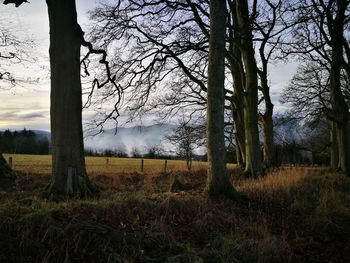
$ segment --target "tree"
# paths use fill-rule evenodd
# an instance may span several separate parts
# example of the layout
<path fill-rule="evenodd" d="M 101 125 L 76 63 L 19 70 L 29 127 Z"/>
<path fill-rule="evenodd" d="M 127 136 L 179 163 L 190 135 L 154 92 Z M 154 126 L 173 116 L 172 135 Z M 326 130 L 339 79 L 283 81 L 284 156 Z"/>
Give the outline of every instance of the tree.
<path fill-rule="evenodd" d="M 350 141 L 349 134 L 349 108 L 346 102 L 346 94 L 342 88 L 342 72 L 344 72 L 348 79 L 350 75 L 349 64 L 350 58 L 349 43 L 344 34 L 344 30 L 349 26 L 349 1 L 337 0 L 322 1 L 308 0 L 303 0 L 296 7 L 297 15 L 296 19 L 302 19 L 296 28 L 293 36 L 294 38 L 287 51 L 297 54 L 302 60 L 306 57 L 318 63 L 322 66 L 328 67 L 329 73 L 330 99 L 330 107 L 327 107 L 324 112 L 333 123 L 332 141 L 337 144 L 335 147 L 334 143 L 332 152 L 336 153 L 332 159 L 332 166 L 336 165 L 334 160 L 338 159 L 338 169 L 343 171 L 349 175 L 350 165 L 350 149 L 349 145 Z"/>
<path fill-rule="evenodd" d="M 135 105 L 128 107 L 132 114 L 158 110 L 162 114 L 176 114 L 181 109 L 186 108 L 196 114 L 205 110 L 207 90 L 206 86 L 208 79 L 206 74 L 209 36 L 209 21 L 208 3 L 204 1 L 141 1 L 130 0 L 119 1 L 115 4 L 104 4 L 94 10 L 91 17 L 95 22 L 92 32 L 97 42 L 114 52 L 114 46 L 118 45 L 124 46 L 124 54 L 115 61 L 117 75 L 125 88 L 133 93 L 127 101 L 134 101 Z M 228 18 L 225 56 L 228 61 L 228 69 L 232 76 L 232 82 L 227 82 L 225 94 L 226 103 L 225 109 L 231 112 L 234 121 L 238 158 L 241 165 L 246 162 L 245 142 L 244 109 L 243 101 L 247 83 L 246 66 L 242 61 L 242 50 L 247 47 L 241 43 L 242 39 L 237 20 L 236 1 L 229 1 L 230 16 Z M 261 49 L 268 54 L 263 58 L 266 65 L 274 49 L 271 40 L 281 34 L 283 26 L 275 26 L 276 17 L 274 23 L 266 25 L 266 20 L 260 28 L 266 38 L 258 38 L 263 47 L 272 46 L 268 51 Z M 265 94 L 267 109 L 263 119 L 268 134 L 267 145 L 273 145 L 272 122 L 272 104 L 269 95 L 269 88 L 266 84 L 263 89 Z M 280 1 L 274 6 L 267 0 L 275 14 L 280 11 L 279 22 L 284 13 L 280 9 Z M 248 26 L 251 36 L 254 29 L 251 22 L 255 17 L 250 18 L 247 5 Z M 258 137 L 254 134 L 254 142 L 257 143 L 256 149 L 260 147 Z M 247 118 L 255 118 L 248 123 L 255 123 L 257 117 L 246 114 Z M 263 71 L 266 76 L 263 84 L 267 83 L 267 66 Z M 256 154 L 248 160 L 260 158 L 260 154 Z M 151 93 L 160 87 L 163 92 Z M 256 167 L 249 161 L 248 167 Z M 251 134 L 252 125 L 246 127 L 251 127 L 247 134 Z M 261 163 L 261 160 L 254 160 L 254 163 Z M 255 61 L 254 52 L 250 53 Z M 250 69 L 249 74 L 255 74 Z M 251 42 L 256 40 L 251 37 Z M 272 149 L 272 146 L 264 149 Z"/>
<path fill-rule="evenodd" d="M 48 7 L 50 31 L 50 48 L 51 86 L 51 106 L 50 110 L 51 124 L 52 164 L 53 164 L 52 175 L 53 176 L 51 190 L 52 194 L 66 196 L 86 196 L 92 191 L 89 180 L 86 173 L 84 153 L 82 123 L 82 92 L 80 74 L 80 52 L 82 41 L 83 33 L 77 21 L 77 14 L 74 0 L 62 0 L 60 1 L 48 0 L 46 2 Z"/>
<path fill-rule="evenodd" d="M 194 149 L 199 147 L 204 144 L 205 130 L 204 126 L 193 125 L 189 125 L 189 123 L 182 119 L 179 124 L 179 125 L 170 135 L 166 136 L 166 140 L 167 140 L 172 144 L 176 146 L 176 152 L 177 156 L 186 160 L 186 165 L 188 170 L 190 171 L 192 166 L 193 152 Z"/>
<path fill-rule="evenodd" d="M 248 6 L 248 2 L 245 0 L 236 0 L 236 13 L 238 25 L 238 30 L 241 54 L 245 72 L 244 87 L 244 115 L 245 137 L 245 156 L 246 154 L 245 163 L 245 174 L 254 176 L 258 176 L 263 173 L 261 160 L 258 127 L 258 91 L 257 66 L 255 58 L 255 54 L 253 45 L 252 26 L 251 28 Z"/>
<path fill-rule="evenodd" d="M 84 33 L 77 22 L 77 16 L 75 0 L 63 0 L 59 1 L 51 0 L 46 0 L 49 15 L 50 37 L 50 48 L 49 52 L 50 56 L 51 78 L 51 105 L 50 110 L 51 122 L 52 164 L 52 174 L 51 195 L 62 197 L 78 197 L 87 196 L 95 190 L 88 178 L 86 173 L 83 142 L 82 119 L 82 93 L 80 68 L 83 64 L 85 74 L 89 74 L 86 61 L 90 54 L 94 54 L 103 55 L 99 62 L 105 65 L 107 73 L 107 79 L 101 83 L 96 79 L 94 79 L 92 88 L 100 88 L 109 83 L 116 86 L 114 79 L 110 74 L 106 54 L 103 50 L 94 50 L 91 44 L 84 39 Z M 80 62 L 80 51 L 82 46 L 88 47 L 88 52 Z M 16 7 L 20 6 L 24 1 L 5 1 L 4 4 L 14 3 Z M 117 112 L 117 106 L 116 106 L 113 112 Z M 117 86 L 116 92 L 120 91 Z"/>
<path fill-rule="evenodd" d="M 225 37 L 227 12 L 226 5 L 226 1 L 218 0 L 210 0 L 210 28 L 208 76 L 207 97 L 207 148 L 208 158 L 207 181 L 206 190 L 210 196 L 216 196 L 220 195 L 232 198 L 237 199 L 237 193 L 226 174 L 226 160 L 225 158 L 226 150 L 224 138 L 224 116 L 225 94 L 224 82 L 225 80 L 224 66 L 225 54 Z"/>
<path fill-rule="evenodd" d="M 338 143 L 339 169 L 343 170 L 350 178 L 350 125 L 349 108 L 345 100 L 344 95 L 341 89 L 341 72 L 343 61 L 343 49 L 344 45 L 349 46 L 348 42 L 344 38 L 344 25 L 346 18 L 345 14 L 347 10 L 349 3 L 347 0 L 339 0 L 335 1 L 336 7 L 336 14 L 334 19 L 328 19 L 334 24 L 330 25 L 330 31 L 332 52 L 331 59 L 330 82 L 331 95 L 332 113 L 336 123 L 336 134 Z"/>
<path fill-rule="evenodd" d="M 258 68 L 258 75 L 260 80 L 259 89 L 262 93 L 262 97 L 259 101 L 259 105 L 263 101 L 263 109 L 259 113 L 259 122 L 262 128 L 263 134 L 263 162 L 266 167 L 275 166 L 274 157 L 274 141 L 273 118 L 273 112 L 274 106 L 271 99 L 270 92 L 270 86 L 268 82 L 268 67 L 270 62 L 273 58 L 278 46 L 284 37 L 283 35 L 287 33 L 294 24 L 293 21 L 289 21 L 288 16 L 290 16 L 290 8 L 288 4 L 292 1 L 276 0 L 265 0 L 258 4 L 256 0 L 252 10 L 253 29 L 255 34 L 254 41 L 256 43 L 258 50 L 258 58 L 260 61 Z"/>

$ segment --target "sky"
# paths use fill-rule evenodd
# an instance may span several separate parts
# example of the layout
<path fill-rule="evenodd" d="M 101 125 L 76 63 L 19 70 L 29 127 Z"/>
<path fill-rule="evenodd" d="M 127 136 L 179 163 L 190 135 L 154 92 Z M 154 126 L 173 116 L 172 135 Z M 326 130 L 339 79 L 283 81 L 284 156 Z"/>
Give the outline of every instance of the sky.
<path fill-rule="evenodd" d="M 22 128 L 50 131 L 49 117 L 50 97 L 49 64 L 48 50 L 49 46 L 49 34 L 47 8 L 44 0 L 31 0 L 30 3 L 25 3 L 17 9 L 12 5 L 5 6 L 0 4 L 0 27 L 2 22 L 9 26 L 16 29 L 12 32 L 22 40 L 31 39 L 35 42 L 35 46 L 30 48 L 29 53 L 35 60 L 31 59 L 23 65 L 16 65 L 11 67 L 14 71 L 19 80 L 16 86 L 10 89 L 5 83 L 0 82 L 0 130 L 7 129 L 24 129 Z M 275 107 L 275 111 L 283 111 L 286 107 L 278 102 L 280 92 L 286 86 L 296 67 L 295 63 L 279 64 L 270 66 L 270 72 L 271 94 Z M 98 0 L 76 0 L 77 4 L 78 20 L 83 30 L 88 23 L 87 11 L 97 5 Z M 92 117 L 92 112 L 83 112 L 83 119 L 87 120 Z"/>
<path fill-rule="evenodd" d="M 1 100 L 0 107 L 0 129 L 21 129 L 25 127 L 29 129 L 50 130 L 49 117 L 49 109 L 50 105 L 49 100 L 50 95 L 49 66 L 49 58 L 48 54 L 49 42 L 49 32 L 47 8 L 44 0 L 31 0 L 30 3 L 24 3 L 19 8 L 15 8 L 14 5 L 0 5 L 0 23 L 6 23 L 6 27 L 10 27 L 15 29 L 15 36 L 22 40 L 31 39 L 35 42 L 35 47 L 29 50 L 29 55 L 36 60 L 27 62 L 24 66 L 16 65 L 11 68 L 19 79 L 18 84 L 10 89 L 8 84 L 0 82 L 0 96 Z M 96 0 L 78 0 L 77 5 L 78 19 L 84 31 L 84 26 L 88 21 L 86 13 L 88 10 L 93 8 L 96 4 Z"/>

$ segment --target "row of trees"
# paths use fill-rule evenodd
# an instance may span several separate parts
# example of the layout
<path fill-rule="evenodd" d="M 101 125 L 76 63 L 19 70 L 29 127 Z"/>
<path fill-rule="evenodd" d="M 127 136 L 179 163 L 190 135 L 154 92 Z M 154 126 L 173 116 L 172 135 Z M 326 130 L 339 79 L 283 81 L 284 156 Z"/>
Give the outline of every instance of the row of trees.
<path fill-rule="evenodd" d="M 344 34 L 347 24 L 347 15 L 348 2 L 342 4 L 338 1 L 308 1 L 266 0 L 264 1 L 228 1 L 225 14 L 226 19 L 225 54 L 226 81 L 225 88 L 225 107 L 227 114 L 233 121 L 239 164 L 244 165 L 247 174 L 258 175 L 263 172 L 263 168 L 276 164 L 274 158 L 273 109 L 268 78 L 270 61 L 285 60 L 295 58 L 305 61 L 312 59 L 319 63 L 321 59 L 320 52 L 326 53 L 330 62 L 333 48 L 331 43 L 326 43 L 324 39 L 331 40 L 335 25 L 344 40 L 335 42 L 342 51 L 344 64 L 340 67 L 346 69 L 346 49 L 347 41 Z M 207 108 L 208 60 L 210 27 L 209 20 L 209 1 L 155 1 L 130 0 L 102 5 L 91 13 L 91 17 L 95 22 L 91 31 L 92 39 L 117 57 L 113 63 L 117 79 L 129 92 L 128 101 L 135 102 L 129 108 L 133 118 L 145 112 L 157 110 L 165 117 L 174 115 L 184 108 L 191 113 L 191 117 L 202 116 Z M 263 145 L 264 155 L 261 161 L 259 148 L 258 123 L 261 127 L 264 135 Z M 336 165 L 345 172 L 344 157 Z M 333 23 L 345 11 L 343 21 L 337 24 Z M 345 93 L 334 92 L 334 96 L 341 100 Z M 337 142 L 342 152 L 346 149 L 344 143 Z M 338 111 L 329 104 L 327 112 Z M 99 103 L 97 95 L 94 103 Z M 343 105 L 344 116 L 347 111 Z M 333 62 L 334 66 L 342 63 Z M 298 95 L 303 96 L 299 91 Z"/>
<path fill-rule="evenodd" d="M 47 137 L 43 135 L 39 135 L 29 130 L 24 129 L 21 131 L 16 131 L 12 132 L 9 130 L 3 131 L 5 132 L 0 132 L 0 151 L 4 153 L 32 154 L 49 154 L 49 141 Z"/>
<path fill-rule="evenodd" d="M 104 82 L 94 78 L 86 106 L 107 104 L 110 99 L 113 103 L 112 111 L 106 112 L 103 106 L 102 119 L 96 124 L 100 127 L 109 119 L 118 118 L 123 94 L 133 117 L 159 108 L 167 116 L 172 116 L 184 108 L 191 111 L 191 116 L 198 118 L 204 115 L 206 120 L 208 160 L 208 192 L 212 194 L 237 196 L 226 176 L 224 131 L 226 122 L 225 109 L 234 126 L 238 163 L 244 165 L 246 175 L 257 176 L 263 174 L 263 164 L 267 167 L 275 164 L 274 156 L 273 113 L 268 76 L 270 59 L 287 59 L 292 53 L 303 59 L 309 59 L 329 69 L 329 104 L 322 102 L 324 115 L 333 122 L 332 166 L 350 174 L 349 111 L 341 78 L 349 79 L 349 44 L 345 33 L 349 20 L 349 0 L 305 0 L 301 1 L 285 0 L 268 0 L 260 1 L 236 0 L 232 1 L 214 0 L 209 1 L 197 0 L 130 0 L 102 5 L 91 12 L 91 19 L 95 21 L 91 30 L 91 38 L 96 45 L 102 46 L 104 50 L 95 50 L 91 43 L 87 42 L 78 23 L 74 0 L 47 0 L 50 26 L 51 102 L 51 121 L 53 164 L 53 177 L 52 192 L 61 195 L 85 195 L 92 190 L 85 169 L 81 122 L 82 92 L 80 70 L 81 65 L 85 74 L 89 76 L 90 54 L 102 55 L 100 61 L 106 74 Z M 258 123 L 264 132 L 264 155 L 261 159 Z M 105 49 L 115 58 L 110 65 L 107 61 Z M 81 46 L 87 47 L 87 55 L 80 60 Z M 20 5 L 23 1 L 4 1 Z"/>

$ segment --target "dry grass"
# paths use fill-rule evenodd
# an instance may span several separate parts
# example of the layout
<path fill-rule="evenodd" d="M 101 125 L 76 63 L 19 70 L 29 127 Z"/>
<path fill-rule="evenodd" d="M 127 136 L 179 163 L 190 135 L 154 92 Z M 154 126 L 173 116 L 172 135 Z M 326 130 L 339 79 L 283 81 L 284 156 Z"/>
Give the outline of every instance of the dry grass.
<path fill-rule="evenodd" d="M 91 175 L 110 175 L 124 173 L 141 172 L 141 159 L 137 158 L 94 157 L 86 157 L 87 172 Z M 52 165 L 51 156 L 48 155 L 3 154 L 7 161 L 12 156 L 13 164 L 13 169 L 18 172 L 36 174 L 50 174 Z M 144 159 L 143 173 L 157 173 L 164 172 L 165 168 L 165 160 L 151 159 Z M 187 169 L 185 161 L 177 160 L 167 160 L 167 172 L 186 171 Z M 204 170 L 206 169 L 206 162 L 193 162 L 192 169 L 193 171 Z M 228 167 L 231 169 L 235 166 L 229 163 Z"/>
<path fill-rule="evenodd" d="M 282 168 L 270 173 L 266 176 L 256 179 L 248 179 L 242 180 L 235 182 L 238 191 L 246 193 L 250 195 L 259 195 L 268 196 L 272 198 L 283 194 L 281 193 L 289 195 L 291 190 L 295 187 L 304 182 L 306 178 L 309 178 L 316 175 L 320 175 L 324 174 L 328 170 L 325 168 L 313 168 L 304 167 L 300 168 Z"/>
<path fill-rule="evenodd" d="M 17 175 L 14 192 L 0 194 L 0 262 L 64 262 L 109 262 L 270 262 L 350 262 L 350 179 L 341 174 L 330 173 L 323 169 L 298 168 L 275 171 L 263 178 L 243 180 L 233 177 L 233 181 L 237 188 L 247 194 L 248 200 L 241 203 L 221 199 L 212 200 L 201 194 L 206 180 L 204 171 L 176 173 L 181 174 L 180 178 L 186 189 L 173 194 L 168 192 L 170 182 L 175 173 L 154 173 L 150 174 L 131 172 L 117 176 L 106 174 L 97 174 L 92 177 L 104 190 L 98 199 L 78 200 L 56 203 L 43 198 L 38 189 L 43 189 L 50 180 L 50 175 Z"/>

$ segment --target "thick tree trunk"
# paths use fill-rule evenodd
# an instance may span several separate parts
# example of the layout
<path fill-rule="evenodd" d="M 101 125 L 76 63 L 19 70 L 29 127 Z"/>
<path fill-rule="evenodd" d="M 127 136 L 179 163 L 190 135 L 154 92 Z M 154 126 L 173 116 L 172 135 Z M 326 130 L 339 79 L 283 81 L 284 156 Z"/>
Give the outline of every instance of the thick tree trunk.
<path fill-rule="evenodd" d="M 0 189 L 3 190 L 7 190 L 12 187 L 13 182 L 13 178 L 11 174 L 11 169 L 7 163 L 1 152 L 0 153 Z"/>
<path fill-rule="evenodd" d="M 257 69 L 253 45 L 248 8 L 248 4 L 246 0 L 236 0 L 236 11 L 241 41 L 241 49 L 245 72 L 245 85 L 244 108 L 245 141 L 245 150 L 246 158 L 245 175 L 258 176 L 262 174 L 262 167 L 260 149 L 258 125 L 258 92 Z"/>
<path fill-rule="evenodd" d="M 225 159 L 226 149 L 224 139 L 224 105 L 225 101 L 224 86 L 224 62 L 226 19 L 226 2 L 222 0 L 210 0 L 210 32 L 209 55 L 207 101 L 207 139 L 208 165 L 207 191 L 209 195 L 214 196 L 224 195 L 233 198 L 237 198 L 237 194 L 226 174 L 226 157 Z"/>
<path fill-rule="evenodd" d="M 269 88 L 267 78 L 267 69 L 263 70 L 261 78 L 261 86 L 264 98 L 265 106 L 265 113 L 260 115 L 260 123 L 262 127 L 263 131 L 264 142 L 263 153 L 263 162 L 266 168 L 276 165 L 275 159 L 274 148 L 274 142 L 273 119 L 273 108 L 274 106 L 271 101 Z"/>
<path fill-rule="evenodd" d="M 80 27 L 77 22 L 77 15 L 76 11 L 75 0 L 47 0 L 50 29 L 50 55 L 51 77 L 51 128 L 52 150 L 52 161 L 53 165 L 52 172 L 53 177 L 51 191 L 53 195 L 78 197 L 85 196 L 90 192 L 90 184 L 86 174 L 83 142 L 82 119 L 82 91 L 80 75 L 80 52 L 82 37 L 82 32 Z"/>
<path fill-rule="evenodd" d="M 244 117 L 244 111 L 243 106 L 244 94 L 242 82 L 241 71 L 241 67 L 237 65 L 236 61 L 231 61 L 231 68 L 234 85 L 234 94 L 232 97 L 232 114 L 235 127 L 235 136 L 236 144 L 237 158 L 238 166 L 245 166 L 245 140 Z"/>
<path fill-rule="evenodd" d="M 245 166 L 245 144 L 244 111 L 244 107 L 243 103 L 244 97 L 244 92 L 245 74 L 243 65 L 241 57 L 242 57 L 239 45 L 238 37 L 237 33 L 234 29 L 230 29 L 229 34 L 230 39 L 229 50 L 227 58 L 229 62 L 233 83 L 233 95 L 231 101 L 232 115 L 234 123 L 235 133 L 236 152 L 237 164 L 238 166 L 243 167 Z M 231 18 L 233 27 L 236 28 L 238 24 L 237 18 L 235 14 L 236 5 L 234 1 L 229 3 L 229 7 L 232 13 Z"/>
<path fill-rule="evenodd" d="M 330 151 L 331 159 L 330 166 L 332 170 L 337 170 L 338 168 L 339 159 L 338 150 L 338 146 L 337 133 L 336 124 L 337 123 L 333 122 L 332 123 L 330 134 L 331 147 Z"/>
<path fill-rule="evenodd" d="M 242 153 L 243 146 L 242 148 L 241 145 L 238 139 L 237 132 L 235 135 L 236 154 L 237 166 L 237 167 L 242 168 L 243 168 L 245 163 L 244 160 L 244 155 Z"/>
<path fill-rule="evenodd" d="M 342 47 L 343 40 L 345 12 L 348 4 L 346 0 L 337 1 L 337 11 L 332 30 L 332 49 L 330 79 L 331 99 L 333 114 L 336 120 L 336 133 L 338 144 L 338 153 L 339 161 L 338 168 L 349 176 L 350 176 L 350 158 L 349 135 L 349 127 L 348 123 L 349 119 L 349 110 L 345 100 L 344 95 L 341 89 L 341 68 L 343 57 L 343 45 Z"/>
<path fill-rule="evenodd" d="M 350 138 L 349 134 L 350 124 L 350 120 L 344 120 L 344 122 L 342 123 L 338 123 L 337 126 L 337 130 L 338 148 L 339 158 L 338 169 L 344 172 L 349 176 L 350 176 Z"/>

